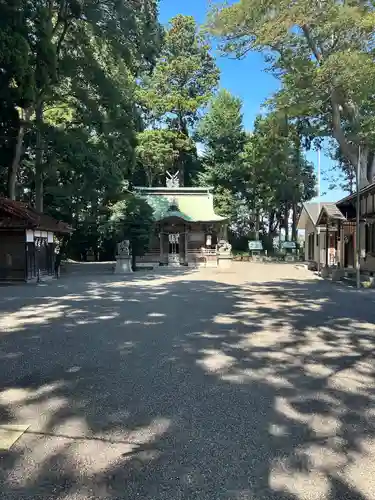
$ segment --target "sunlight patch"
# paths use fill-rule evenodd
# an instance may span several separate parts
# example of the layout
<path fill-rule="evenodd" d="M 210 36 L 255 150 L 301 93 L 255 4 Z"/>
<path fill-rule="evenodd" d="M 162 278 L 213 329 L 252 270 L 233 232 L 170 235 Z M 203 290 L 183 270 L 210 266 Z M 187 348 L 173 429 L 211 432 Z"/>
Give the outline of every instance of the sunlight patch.
<path fill-rule="evenodd" d="M 0 451 L 8 451 L 24 433 L 29 427 L 29 425 L 5 424 L 7 425 L 0 425 Z"/>
<path fill-rule="evenodd" d="M 218 315 L 214 317 L 213 322 L 219 324 L 230 324 L 237 323 L 238 321 L 237 319 L 231 316 L 227 315 Z"/>
<path fill-rule="evenodd" d="M 33 307 L 25 307 L 13 313 L 8 314 L 2 318 L 0 318 L 0 331 L 6 334 L 10 332 L 22 329 L 30 325 L 41 325 L 47 323 L 52 320 L 62 317 L 67 307 L 68 306 L 60 305 L 56 303 Z"/>
<path fill-rule="evenodd" d="M 328 497 L 330 489 L 329 481 L 326 475 L 322 472 L 315 470 L 309 470 L 301 471 L 302 463 L 298 466 L 298 471 L 295 464 L 291 465 L 285 459 L 274 463 L 271 469 L 269 479 L 269 484 L 272 490 L 280 492 L 289 492 L 295 498 L 299 500 L 321 500 Z M 297 456 L 296 461 L 299 461 Z M 308 464 L 305 465 L 307 469 Z"/>
<path fill-rule="evenodd" d="M 337 373 L 330 377 L 328 384 L 328 388 L 338 389 L 344 392 L 348 393 L 352 393 L 357 395 L 362 394 L 366 394 L 369 389 L 373 386 L 374 382 L 373 377 L 360 371 L 358 371 L 353 367 L 342 371 Z"/>
<path fill-rule="evenodd" d="M 210 349 L 212 350 L 202 350 L 201 353 L 204 354 L 204 358 L 197 361 L 197 364 L 203 367 L 207 371 L 213 373 L 218 372 L 229 369 L 235 362 L 235 358 L 226 354 L 219 350 Z"/>
<path fill-rule="evenodd" d="M 10 388 L 0 392 L 0 404 L 6 405 L 10 404 L 17 403 L 28 400 L 38 398 L 45 395 L 52 393 L 57 390 L 64 386 L 64 382 L 55 382 L 57 383 L 46 384 L 41 386 L 36 390 L 25 389 L 17 388 Z"/>
<path fill-rule="evenodd" d="M 332 373 L 332 369 L 320 363 L 308 363 L 304 364 L 304 369 L 306 373 L 307 374 L 311 376 L 319 378 L 323 377 L 327 377 Z"/>
<path fill-rule="evenodd" d="M 96 316 L 96 319 L 99 320 L 108 320 L 113 319 L 119 316 L 119 314 L 117 313 L 112 313 L 114 314 L 106 315 Z"/>

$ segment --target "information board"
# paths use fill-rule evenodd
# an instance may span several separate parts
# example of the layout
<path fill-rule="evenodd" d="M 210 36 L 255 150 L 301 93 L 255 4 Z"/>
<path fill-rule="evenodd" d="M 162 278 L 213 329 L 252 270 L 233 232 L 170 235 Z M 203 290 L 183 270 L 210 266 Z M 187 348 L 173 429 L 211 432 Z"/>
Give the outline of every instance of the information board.
<path fill-rule="evenodd" d="M 291 241 L 284 241 L 282 244 L 282 248 L 287 249 L 295 249 L 296 247 L 296 243 Z"/>
<path fill-rule="evenodd" d="M 263 250 L 263 248 L 262 241 L 258 240 L 248 241 L 248 247 L 250 251 L 259 251 Z"/>

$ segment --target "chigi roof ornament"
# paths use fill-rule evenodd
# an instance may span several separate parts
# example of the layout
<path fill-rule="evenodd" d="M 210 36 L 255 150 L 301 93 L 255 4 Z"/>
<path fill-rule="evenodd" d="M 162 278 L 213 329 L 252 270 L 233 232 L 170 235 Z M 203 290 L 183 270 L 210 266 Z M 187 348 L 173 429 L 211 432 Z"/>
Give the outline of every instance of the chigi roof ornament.
<path fill-rule="evenodd" d="M 180 187 L 179 176 L 179 172 L 174 173 L 176 174 L 170 174 L 167 170 L 166 175 L 167 175 L 166 182 L 166 187 L 169 188 L 176 188 Z"/>

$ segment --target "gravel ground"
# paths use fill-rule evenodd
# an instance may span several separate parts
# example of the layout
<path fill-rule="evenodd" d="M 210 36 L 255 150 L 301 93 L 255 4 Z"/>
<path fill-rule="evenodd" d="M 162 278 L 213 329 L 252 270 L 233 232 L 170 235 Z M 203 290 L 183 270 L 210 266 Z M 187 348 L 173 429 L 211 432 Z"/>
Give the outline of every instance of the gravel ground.
<path fill-rule="evenodd" d="M 230 271 L 205 270 L 161 271 L 156 274 L 139 274 L 121 282 L 117 276 L 71 276 L 44 286 L 20 286 L 0 289 L 0 422 L 31 425 L 9 452 L 0 455 L 0 499 L 56 500 L 120 499 L 173 500 L 375 500 L 375 395 L 374 391 L 375 295 L 341 288 L 317 279 L 305 270 L 292 265 L 235 263 Z"/>

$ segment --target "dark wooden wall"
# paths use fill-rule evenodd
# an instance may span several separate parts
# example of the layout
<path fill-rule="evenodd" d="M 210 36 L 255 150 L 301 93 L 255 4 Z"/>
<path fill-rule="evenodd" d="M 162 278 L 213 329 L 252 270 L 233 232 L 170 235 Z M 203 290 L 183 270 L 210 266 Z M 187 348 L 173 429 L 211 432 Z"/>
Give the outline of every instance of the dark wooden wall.
<path fill-rule="evenodd" d="M 25 280 L 26 276 L 25 237 L 25 231 L 12 231 L 0 231 L 0 280 Z"/>

